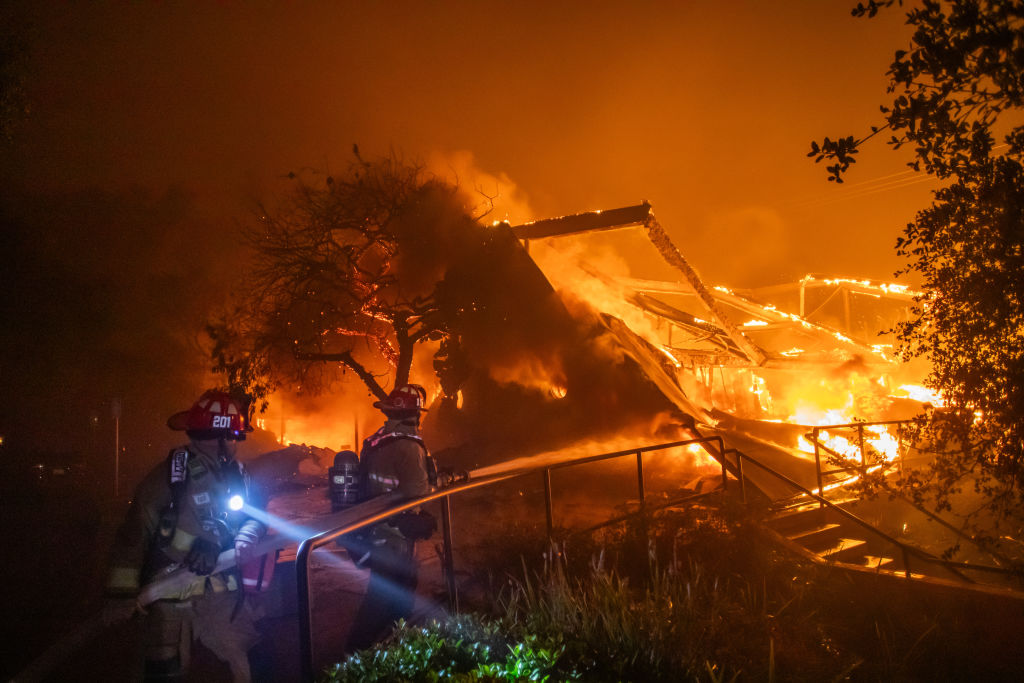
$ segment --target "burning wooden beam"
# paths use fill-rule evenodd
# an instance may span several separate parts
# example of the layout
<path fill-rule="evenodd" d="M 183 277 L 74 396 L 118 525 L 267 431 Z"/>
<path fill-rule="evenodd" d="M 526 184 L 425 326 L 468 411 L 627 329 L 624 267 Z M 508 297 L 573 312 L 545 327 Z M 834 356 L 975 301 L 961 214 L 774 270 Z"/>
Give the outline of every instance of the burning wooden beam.
<path fill-rule="evenodd" d="M 648 237 L 668 264 L 680 272 L 687 283 L 707 311 L 712 321 L 717 325 L 754 365 L 761 366 L 767 361 L 767 355 L 742 332 L 725 314 L 699 276 L 678 250 L 655 218 L 649 203 L 645 202 L 638 205 L 603 211 L 597 211 L 538 221 L 513 227 L 512 231 L 518 238 L 526 240 L 632 227 L 644 227 Z"/>
<path fill-rule="evenodd" d="M 512 227 L 513 234 L 520 239 L 527 240 L 625 228 L 643 226 L 652 215 L 650 205 L 645 202 L 644 204 L 603 211 L 601 210 L 541 220 Z"/>
<path fill-rule="evenodd" d="M 763 366 L 767 360 L 767 355 L 731 322 L 694 269 L 689 264 L 672 242 L 651 211 L 644 226 L 651 241 L 668 264 L 680 271 L 698 299 L 702 302 L 712 319 L 744 353 L 754 365 Z"/>

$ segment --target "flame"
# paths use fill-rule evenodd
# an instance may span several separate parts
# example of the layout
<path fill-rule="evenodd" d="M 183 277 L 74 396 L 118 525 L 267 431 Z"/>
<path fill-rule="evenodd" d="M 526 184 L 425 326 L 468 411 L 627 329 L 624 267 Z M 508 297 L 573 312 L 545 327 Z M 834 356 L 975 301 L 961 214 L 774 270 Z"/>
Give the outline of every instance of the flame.
<path fill-rule="evenodd" d="M 566 380 L 561 369 L 553 359 L 550 363 L 543 359 L 532 357 L 516 359 L 517 363 L 505 365 L 492 364 L 488 369 L 490 376 L 497 382 L 501 384 L 514 384 L 548 394 L 553 386 L 565 386 Z"/>
<path fill-rule="evenodd" d="M 869 280 L 859 280 L 844 278 L 837 278 L 833 279 L 824 279 L 820 281 L 830 285 L 840 286 L 845 285 L 855 285 L 862 288 L 876 291 L 882 294 L 916 296 L 923 296 L 922 292 L 910 290 L 908 286 L 891 283 L 876 283 Z M 801 280 L 807 282 L 816 280 L 811 276 L 807 276 Z"/>
<path fill-rule="evenodd" d="M 925 403 L 929 403 L 937 407 L 945 407 L 946 404 L 943 396 L 939 391 L 918 385 L 905 384 L 898 387 L 898 396 L 904 396 Z"/>
<path fill-rule="evenodd" d="M 478 477 L 530 467 L 549 465 L 599 454 L 633 450 L 642 445 L 641 439 L 646 439 L 652 446 L 659 442 L 637 434 L 621 434 L 610 439 L 586 440 L 561 449 L 543 452 L 533 455 L 516 458 L 475 470 L 471 474 Z M 701 444 L 691 444 L 686 446 L 650 452 L 643 457 L 647 458 L 661 458 L 663 463 L 670 463 L 683 470 L 712 468 L 719 473 L 722 466 L 711 457 Z M 625 462 L 627 455 L 612 462 Z"/>
<path fill-rule="evenodd" d="M 719 463 L 709 454 L 703 445 L 699 444 L 691 444 L 685 447 L 685 451 L 692 456 L 694 465 L 699 468 L 710 467 L 719 467 Z"/>
<path fill-rule="evenodd" d="M 369 407 L 370 399 L 354 401 L 351 397 L 340 399 L 328 405 L 303 404 L 295 396 L 287 396 L 278 392 L 270 396 L 267 412 L 254 420 L 256 426 L 270 434 L 280 446 L 304 445 L 336 451 L 345 450 L 358 450 L 360 440 L 371 431 L 370 424 L 364 424 L 364 416 L 370 413 Z"/>
<path fill-rule="evenodd" d="M 612 315 L 624 322 L 629 329 L 660 349 L 665 343 L 664 332 L 659 330 L 657 319 L 630 302 L 626 287 L 616 282 L 615 276 L 629 276 L 629 266 L 618 253 L 588 245 L 585 241 L 559 237 L 559 240 L 536 240 L 536 246 L 532 242 L 530 255 L 547 278 L 562 295 L 585 302 L 596 310 Z"/>
<path fill-rule="evenodd" d="M 863 428 L 864 436 L 865 451 L 864 458 L 873 462 L 880 460 L 884 463 L 893 462 L 899 457 L 900 444 L 897 438 L 890 433 L 886 425 L 865 425 Z M 823 446 L 847 459 L 857 463 L 861 462 L 862 457 L 858 436 L 851 434 L 850 438 L 824 430 L 818 432 L 818 442 Z M 805 436 L 801 436 L 799 442 L 799 450 L 810 454 L 814 454 L 814 443 Z M 851 424 L 847 421 L 832 424 Z M 872 448 L 877 455 L 873 455 L 868 446 Z"/>

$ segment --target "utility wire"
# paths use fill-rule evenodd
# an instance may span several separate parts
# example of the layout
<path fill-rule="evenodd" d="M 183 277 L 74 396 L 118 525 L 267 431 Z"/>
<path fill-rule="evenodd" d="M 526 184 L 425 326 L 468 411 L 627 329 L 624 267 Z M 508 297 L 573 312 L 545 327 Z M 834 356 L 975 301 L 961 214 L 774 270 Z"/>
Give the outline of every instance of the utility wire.
<path fill-rule="evenodd" d="M 788 206 L 795 208 L 803 208 L 814 207 L 863 197 L 887 191 L 894 190 L 926 182 L 938 182 L 938 179 L 931 175 L 911 169 L 901 171 L 850 184 L 841 184 L 834 193 L 809 199 L 787 202 Z M 991 147 L 993 152 L 1009 146 L 1006 142 Z"/>

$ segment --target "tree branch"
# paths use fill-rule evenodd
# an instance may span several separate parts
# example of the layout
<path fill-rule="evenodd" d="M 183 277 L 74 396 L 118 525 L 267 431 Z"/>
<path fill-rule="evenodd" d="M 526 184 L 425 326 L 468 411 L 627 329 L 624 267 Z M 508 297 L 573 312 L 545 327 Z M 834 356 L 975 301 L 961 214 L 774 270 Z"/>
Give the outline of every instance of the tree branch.
<path fill-rule="evenodd" d="M 387 397 L 387 393 L 377 380 L 375 376 L 366 369 L 362 364 L 355 360 L 349 351 L 337 353 L 315 353 L 295 351 L 294 356 L 297 360 L 306 361 L 339 362 L 344 364 L 355 372 L 377 398 L 382 400 Z"/>

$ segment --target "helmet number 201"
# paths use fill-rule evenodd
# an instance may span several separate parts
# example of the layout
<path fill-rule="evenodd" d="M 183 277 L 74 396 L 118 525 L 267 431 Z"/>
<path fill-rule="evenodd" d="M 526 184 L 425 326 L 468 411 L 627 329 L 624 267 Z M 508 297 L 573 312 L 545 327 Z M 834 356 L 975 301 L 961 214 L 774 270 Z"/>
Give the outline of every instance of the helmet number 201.
<path fill-rule="evenodd" d="M 214 428 L 230 428 L 230 416 L 226 415 L 213 415 L 212 426 Z"/>

